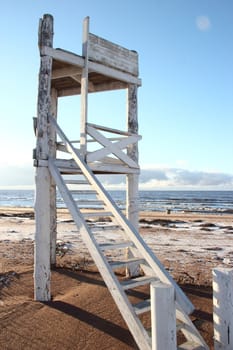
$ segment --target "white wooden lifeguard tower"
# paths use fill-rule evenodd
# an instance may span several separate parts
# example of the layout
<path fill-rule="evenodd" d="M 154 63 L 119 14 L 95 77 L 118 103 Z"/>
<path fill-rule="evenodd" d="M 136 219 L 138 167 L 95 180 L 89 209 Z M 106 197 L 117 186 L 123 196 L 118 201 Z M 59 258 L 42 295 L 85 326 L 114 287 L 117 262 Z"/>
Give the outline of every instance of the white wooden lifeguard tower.
<path fill-rule="evenodd" d="M 176 333 L 177 329 L 183 333 L 186 340 L 178 349 L 209 349 L 188 316 L 193 311 L 193 306 L 138 233 L 138 179 L 139 173 L 137 141 L 141 138 L 138 134 L 137 107 L 137 90 L 141 83 L 138 74 L 138 54 L 99 37 L 89 32 L 89 18 L 85 18 L 83 28 L 83 50 L 81 56 L 64 50 L 53 48 L 53 19 L 51 15 L 46 15 L 40 20 L 39 31 L 40 67 L 38 101 L 38 114 L 34 121 L 37 143 L 34 152 L 34 164 L 36 168 L 36 194 L 35 211 L 36 225 L 34 274 L 35 300 L 50 301 L 50 266 L 56 262 L 56 189 L 58 189 L 77 227 L 77 232 L 83 240 L 138 346 L 142 350 L 169 350 L 177 348 L 176 341 Z M 108 90 L 125 89 L 127 93 L 127 131 L 122 131 L 88 122 L 88 94 Z M 81 95 L 80 136 L 78 146 L 68 138 L 60 127 L 57 120 L 57 101 L 60 96 Z M 97 178 L 95 174 L 123 174 L 127 177 L 126 185 L 127 189 L 126 216 L 122 212 Z M 107 227 L 111 231 L 118 230 L 122 237 L 114 242 L 108 240 L 106 231 L 106 242 L 99 242 L 95 235 L 96 229 L 100 229 L 101 224 L 93 224 L 87 219 L 94 216 L 110 218 L 111 222 Z M 132 305 L 125 291 L 147 284 L 151 284 L 151 298 L 136 305 Z M 120 267 L 130 268 L 135 262 L 142 272 L 140 276 L 119 281 L 114 271 Z M 81 210 L 87 204 L 83 198 L 76 200 L 83 194 L 92 193 L 94 203 L 101 210 Z M 139 316 L 146 312 L 151 312 L 151 333 L 147 332 Z M 118 260 L 109 261 L 107 252 L 121 250 L 128 249 L 127 259 L 120 254 Z M 174 310 L 167 309 L 167 315 L 165 316 L 167 306 L 161 302 L 167 286 L 169 291 L 166 305 L 174 305 Z M 95 143 L 95 149 L 89 149 L 89 145 Z"/>

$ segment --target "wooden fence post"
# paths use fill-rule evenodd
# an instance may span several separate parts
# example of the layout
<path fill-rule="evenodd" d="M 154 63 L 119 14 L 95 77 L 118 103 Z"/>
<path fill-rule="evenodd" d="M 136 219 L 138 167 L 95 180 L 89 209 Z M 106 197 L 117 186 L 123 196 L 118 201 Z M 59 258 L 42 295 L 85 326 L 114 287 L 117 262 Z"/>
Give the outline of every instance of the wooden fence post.
<path fill-rule="evenodd" d="M 213 310 L 214 332 L 214 349 L 217 350 L 233 350 L 233 269 L 221 268 L 213 269 Z"/>
<path fill-rule="evenodd" d="M 151 284 L 150 290 L 151 296 L 151 314 L 152 350 L 159 350 L 163 349 L 170 350 L 176 350 L 177 346 L 176 335 L 176 318 L 175 299 L 174 288 L 172 285 L 161 283 L 155 282 Z"/>

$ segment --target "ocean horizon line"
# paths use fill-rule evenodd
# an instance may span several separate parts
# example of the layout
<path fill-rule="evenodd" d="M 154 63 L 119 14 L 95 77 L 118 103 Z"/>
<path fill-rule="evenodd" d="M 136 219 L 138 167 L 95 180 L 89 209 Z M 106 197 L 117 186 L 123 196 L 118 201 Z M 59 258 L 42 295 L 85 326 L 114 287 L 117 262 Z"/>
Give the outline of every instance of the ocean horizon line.
<path fill-rule="evenodd" d="M 178 191 L 182 192 L 183 191 L 187 191 L 191 192 L 192 191 L 196 191 L 201 192 L 199 191 L 212 192 L 233 192 L 233 188 L 229 188 L 219 187 L 218 188 L 214 187 L 176 187 L 170 186 L 172 187 L 145 188 L 141 188 L 139 185 L 139 190 L 140 192 L 159 191 Z M 36 188 L 32 186 L 28 185 L 29 186 L 0 186 L 0 191 L 36 191 Z M 126 188 L 108 185 L 104 186 L 106 190 L 111 191 L 126 191 Z"/>
<path fill-rule="evenodd" d="M 209 190 L 202 191 L 196 190 L 142 190 L 140 189 L 138 194 L 139 198 L 139 211 L 158 211 L 162 212 L 166 211 L 185 212 L 222 213 L 233 213 L 233 191 Z M 9 190 L 0 190 L 0 207 L 33 207 L 35 202 L 36 196 L 35 190 L 25 189 L 27 190 L 19 189 L 15 190 L 11 189 Z M 126 207 L 126 191 L 121 189 L 122 190 L 109 190 L 110 194 L 120 209 L 124 210 Z M 84 199 L 88 208 L 95 208 L 93 201 L 93 196 L 85 194 L 74 194 L 74 200 Z M 57 208 L 65 208 L 66 206 L 58 190 L 57 195 Z M 92 204 L 88 204 L 89 200 Z"/>

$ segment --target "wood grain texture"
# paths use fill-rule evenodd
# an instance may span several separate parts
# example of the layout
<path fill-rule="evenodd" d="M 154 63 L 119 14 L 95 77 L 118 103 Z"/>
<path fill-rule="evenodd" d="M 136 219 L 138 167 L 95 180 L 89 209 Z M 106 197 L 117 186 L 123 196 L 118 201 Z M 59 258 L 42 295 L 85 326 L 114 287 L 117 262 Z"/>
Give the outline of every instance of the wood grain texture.
<path fill-rule="evenodd" d="M 39 31 L 39 45 L 41 57 L 39 77 L 38 100 L 37 134 L 36 157 L 37 162 L 36 175 L 36 196 L 35 205 L 36 227 L 35 242 L 34 267 L 34 296 L 36 300 L 46 301 L 50 300 L 50 218 L 50 203 L 51 177 L 47 166 L 40 166 L 39 161 L 47 160 L 49 157 L 49 141 L 48 116 L 51 110 L 51 86 L 52 64 L 52 58 L 48 56 L 44 56 L 41 52 L 41 48 L 44 45 L 52 47 L 53 43 L 53 17 L 46 14 L 40 22 Z M 53 131 L 50 135 L 50 139 L 55 137 L 55 133 Z M 52 152 L 55 150 L 52 146 Z"/>
<path fill-rule="evenodd" d="M 138 56 L 137 52 L 130 50 L 109 41 L 91 33 L 89 33 L 89 56 L 91 60 L 95 61 L 128 73 L 133 75 L 137 77 L 138 75 Z"/>

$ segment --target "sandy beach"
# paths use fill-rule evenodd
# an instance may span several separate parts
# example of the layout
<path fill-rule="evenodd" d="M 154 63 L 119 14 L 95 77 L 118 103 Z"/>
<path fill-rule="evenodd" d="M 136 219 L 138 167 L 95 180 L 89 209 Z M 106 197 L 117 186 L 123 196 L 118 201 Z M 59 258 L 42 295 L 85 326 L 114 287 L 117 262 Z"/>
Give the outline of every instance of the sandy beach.
<path fill-rule="evenodd" d="M 61 208 L 58 212 L 58 229 L 57 266 L 52 272 L 52 301 L 48 303 L 34 302 L 33 297 L 33 254 L 35 225 L 33 209 L 27 208 L 0 208 L 0 349 L 8 349 L 87 349 L 138 349 L 98 272 L 92 263 L 91 258 L 81 240 L 69 214 Z M 228 267 L 233 267 L 233 220 L 231 215 L 212 215 L 185 213 L 174 213 L 140 212 L 140 232 L 144 239 L 191 300 L 196 308 L 191 318 L 212 350 L 213 348 L 212 295 L 212 269 L 219 266 Z M 140 298 L 140 293 L 148 293 L 148 290 L 140 290 L 137 295 L 131 295 L 135 299 Z M 107 233 L 99 232 L 99 238 Z M 112 233 L 109 239 L 117 238 Z"/>

